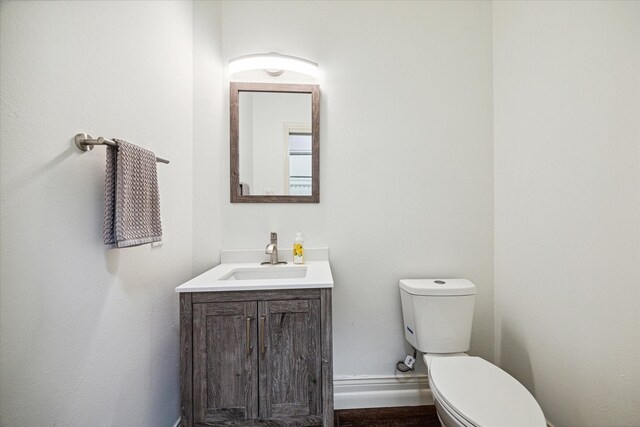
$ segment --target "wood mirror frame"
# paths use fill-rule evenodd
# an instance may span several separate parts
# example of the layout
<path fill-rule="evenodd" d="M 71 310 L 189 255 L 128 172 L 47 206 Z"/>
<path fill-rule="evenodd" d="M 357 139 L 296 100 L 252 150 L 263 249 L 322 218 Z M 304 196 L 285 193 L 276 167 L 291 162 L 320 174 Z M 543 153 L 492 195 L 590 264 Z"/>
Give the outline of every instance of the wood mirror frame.
<path fill-rule="evenodd" d="M 320 94 L 318 85 L 289 84 L 230 82 L 230 203 L 319 203 L 319 98 Z M 239 156 L 239 104 L 240 92 L 263 92 L 286 93 L 307 93 L 311 95 L 312 106 L 311 110 L 312 160 L 312 195 L 240 195 Z"/>

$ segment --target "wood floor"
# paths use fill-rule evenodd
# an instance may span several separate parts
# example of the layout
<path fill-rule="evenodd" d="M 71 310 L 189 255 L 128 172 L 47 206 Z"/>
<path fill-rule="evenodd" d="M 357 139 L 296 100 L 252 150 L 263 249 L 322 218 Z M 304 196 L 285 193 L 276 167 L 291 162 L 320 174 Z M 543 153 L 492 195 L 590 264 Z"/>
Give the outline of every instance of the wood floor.
<path fill-rule="evenodd" d="M 335 427 L 418 427 L 441 427 L 440 423 L 436 414 L 435 406 L 409 406 L 405 407 L 381 408 L 352 409 L 335 411 Z"/>

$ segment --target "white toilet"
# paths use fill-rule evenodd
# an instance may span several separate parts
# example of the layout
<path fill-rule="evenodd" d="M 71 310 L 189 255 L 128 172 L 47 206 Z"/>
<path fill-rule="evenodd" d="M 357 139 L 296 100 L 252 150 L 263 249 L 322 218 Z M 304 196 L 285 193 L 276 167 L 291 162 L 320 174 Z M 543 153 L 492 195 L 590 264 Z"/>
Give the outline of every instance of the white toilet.
<path fill-rule="evenodd" d="M 522 384 L 498 367 L 478 357 L 471 357 L 464 353 L 469 350 L 476 286 L 466 279 L 402 279 L 399 284 L 400 289 L 406 338 L 416 350 L 421 352 L 428 368 L 428 379 L 440 422 L 445 427 L 547 427 L 542 410 L 534 398 Z"/>

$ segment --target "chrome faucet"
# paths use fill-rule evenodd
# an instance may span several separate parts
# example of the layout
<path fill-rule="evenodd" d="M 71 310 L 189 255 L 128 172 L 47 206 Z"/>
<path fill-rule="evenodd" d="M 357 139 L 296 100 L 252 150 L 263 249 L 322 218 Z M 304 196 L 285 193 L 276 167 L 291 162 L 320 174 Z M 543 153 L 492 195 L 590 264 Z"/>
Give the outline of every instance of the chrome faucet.
<path fill-rule="evenodd" d="M 277 238 L 277 233 L 271 231 L 270 239 L 270 243 L 266 246 L 265 253 L 270 255 L 270 261 L 266 261 L 261 263 L 261 265 L 270 264 L 270 265 L 287 264 L 287 261 L 278 261 Z"/>

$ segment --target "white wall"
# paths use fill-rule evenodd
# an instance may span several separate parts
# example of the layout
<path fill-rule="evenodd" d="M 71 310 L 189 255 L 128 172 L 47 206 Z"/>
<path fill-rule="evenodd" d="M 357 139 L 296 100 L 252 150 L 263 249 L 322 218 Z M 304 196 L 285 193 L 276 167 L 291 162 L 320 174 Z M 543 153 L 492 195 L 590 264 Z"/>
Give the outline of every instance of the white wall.
<path fill-rule="evenodd" d="M 495 272 L 497 353 L 503 367 L 533 391 L 546 415 L 557 426 L 640 426 L 640 365 L 637 352 L 640 339 L 640 185 L 640 2 L 494 2 L 494 67 L 496 222 Z"/>
<path fill-rule="evenodd" d="M 193 235 L 193 115 L 192 4 L 188 2 L 0 2 L 1 145 L 0 274 L 0 420 L 5 426 L 107 426 L 172 426 L 178 416 L 178 305 L 174 287 L 191 276 Z M 165 244 L 107 251 L 102 244 L 102 230 L 105 148 L 82 154 L 71 142 L 77 132 L 88 132 L 94 136 L 120 137 L 150 149 L 171 160 L 171 165 L 158 165 Z"/>
<path fill-rule="evenodd" d="M 251 53 L 275 51 L 307 58 L 320 63 L 321 109 L 321 204 L 230 204 L 228 190 L 222 194 L 223 249 L 261 248 L 267 245 L 270 231 L 278 232 L 281 250 L 290 247 L 296 231 L 303 231 L 307 247 L 328 245 L 336 287 L 334 294 L 334 350 L 335 376 L 393 374 L 395 362 L 406 350 L 402 329 L 398 279 L 416 277 L 468 277 L 479 286 L 471 353 L 493 359 L 493 161 L 492 144 L 491 3 L 479 2 L 225 2 L 223 6 L 223 60 Z M 228 165 L 224 177 L 228 183 Z"/>
<path fill-rule="evenodd" d="M 222 50 L 222 3 L 217 1 L 193 1 L 193 190 L 193 276 L 197 275 L 217 265 L 220 259 L 222 221 L 220 198 L 228 192 L 227 175 L 223 175 L 224 165 L 228 163 L 228 139 L 225 133 L 229 123 L 225 119 L 226 106 L 224 93 L 229 90 L 223 85 Z"/>

